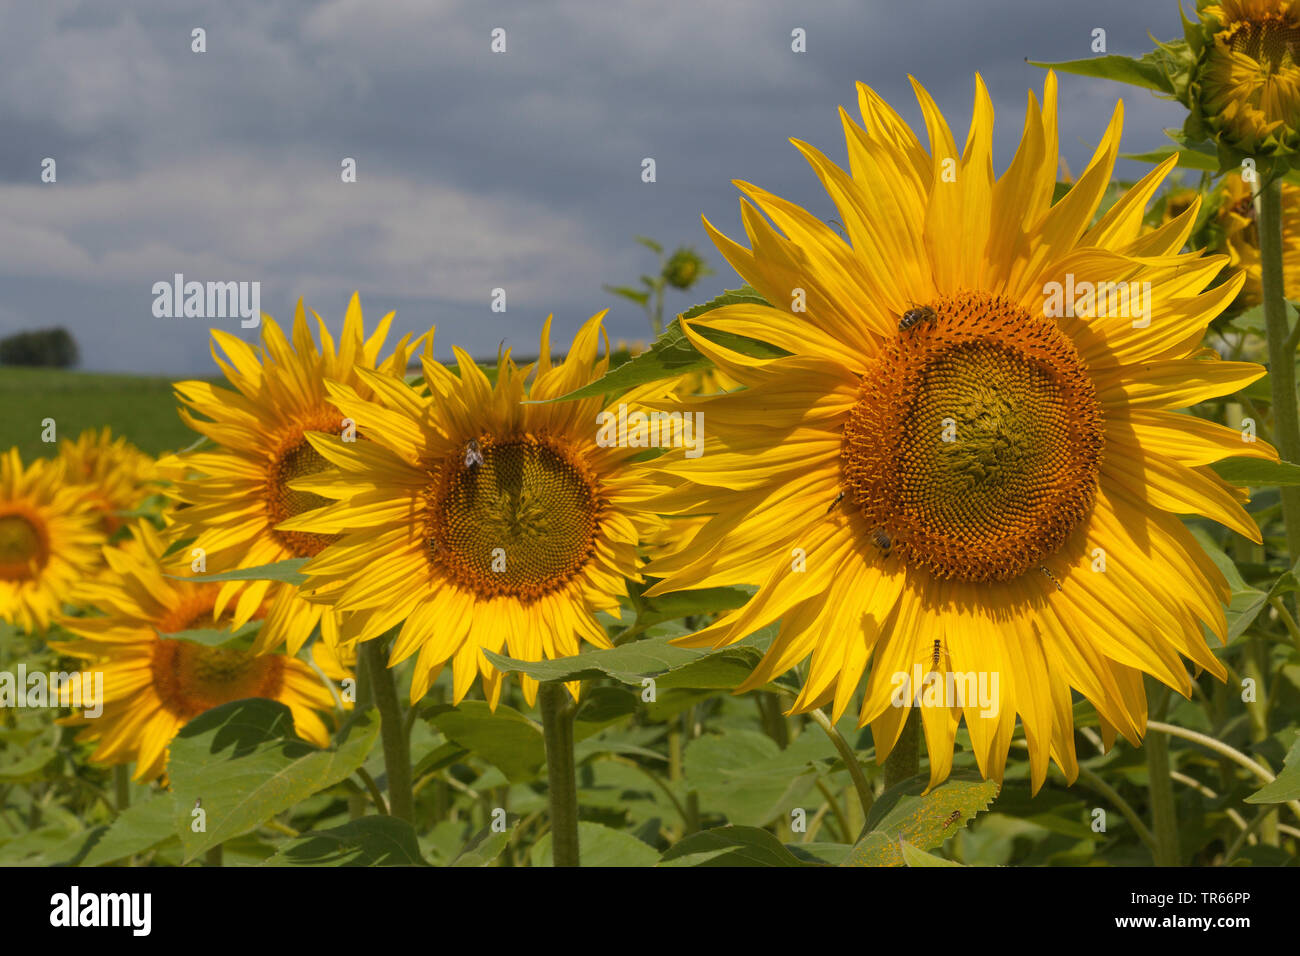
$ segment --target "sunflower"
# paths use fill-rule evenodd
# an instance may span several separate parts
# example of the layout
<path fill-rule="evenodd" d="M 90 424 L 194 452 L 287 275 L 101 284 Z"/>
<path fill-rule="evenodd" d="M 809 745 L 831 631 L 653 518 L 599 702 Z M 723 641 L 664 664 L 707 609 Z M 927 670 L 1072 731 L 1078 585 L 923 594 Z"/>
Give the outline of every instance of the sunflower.
<path fill-rule="evenodd" d="M 604 610 L 617 618 L 627 578 L 638 576 L 638 543 L 650 521 L 624 506 L 654 490 L 646 474 L 628 460 L 644 450 L 602 440 L 596 421 L 605 406 L 600 398 L 541 404 L 600 378 L 609 360 L 597 357 L 603 312 L 582 326 L 564 363 L 552 365 L 547 319 L 536 364 L 519 369 L 506 351 L 499 361 L 494 385 L 468 355 L 457 348 L 459 376 L 426 356 L 423 364 L 430 395 L 423 398 L 404 383 L 362 370 L 361 375 L 376 397 L 367 400 L 353 385 L 328 383 L 331 397 L 344 413 L 369 426 L 370 443 L 345 444 L 330 434 L 308 434 L 313 447 L 339 471 L 293 483 L 304 492 L 337 499 L 337 504 L 284 524 L 298 533 L 343 536 L 303 567 L 316 600 L 329 601 L 341 615 L 340 640 L 345 643 L 374 639 L 400 624 L 390 655 L 390 666 L 418 654 L 411 686 L 411 702 L 421 698 L 449 660 L 453 669 L 453 701 L 460 702 L 480 675 L 486 699 L 495 707 L 502 693 L 503 677 L 482 654 L 485 649 L 533 661 L 577 654 L 583 639 L 600 648 L 611 644 L 594 614 Z M 528 702 L 535 700 L 537 682 L 525 676 L 521 682 Z"/>
<path fill-rule="evenodd" d="M 1199 25 L 1184 21 L 1188 40 L 1199 57 L 1194 77 L 1187 89 L 1187 104 L 1193 111 L 1191 132 L 1195 139 L 1202 129 L 1231 154 L 1251 157 L 1294 156 L 1300 147 L 1300 0 L 1200 0 Z"/>
<path fill-rule="evenodd" d="M 1239 174 L 1231 173 L 1223 178 L 1212 200 L 1216 203 L 1215 225 L 1223 237 L 1221 245 L 1229 258 L 1229 268 L 1243 270 L 1246 280 L 1236 304 L 1246 309 L 1262 302 L 1261 268 L 1258 231 L 1251 186 L 1243 181 Z M 1281 182 L 1283 271 L 1286 299 L 1300 300 L 1300 187 Z"/>
<path fill-rule="evenodd" d="M 337 351 L 325 324 L 315 312 L 322 344 L 318 350 L 299 301 L 295 314 L 292 345 L 269 315 L 263 319 L 262 354 L 235 337 L 215 328 L 211 333 L 230 361 L 213 354 L 235 391 L 195 380 L 176 384 L 177 397 L 189 408 L 179 410 L 185 423 L 220 446 L 214 450 L 174 456 L 158 464 L 176 482 L 170 494 L 186 507 L 176 509 L 172 531 L 178 540 L 193 539 L 192 547 L 203 550 L 208 574 L 314 556 L 334 539 L 330 536 L 282 529 L 281 523 L 329 501 L 291 488 L 292 480 L 320 471 L 327 464 L 304 437 L 308 431 L 322 431 L 359 439 L 367 437 L 325 395 L 324 378 L 352 385 L 365 397 L 373 393 L 358 372 L 377 370 L 384 378 L 403 375 L 413 344 L 404 336 L 386 361 L 378 358 L 394 314 L 386 315 L 370 338 L 364 339 L 360 297 L 353 293 Z M 302 598 L 289 583 L 262 580 L 226 582 L 216 602 L 219 610 L 237 596 L 233 622 L 240 627 L 268 599 L 270 604 L 255 647 L 261 653 L 284 644 L 295 655 L 318 625 L 326 642 L 333 643 L 338 631 L 332 614 Z"/>
<path fill-rule="evenodd" d="M 215 647 L 161 636 L 191 629 L 228 629 L 232 615 L 216 611 L 218 584 L 191 582 L 166 573 L 163 563 L 165 541 L 149 522 L 136 522 L 121 545 L 104 547 L 104 556 L 114 573 L 77 587 L 73 597 L 97 614 L 63 617 L 59 623 L 81 639 L 50 644 L 58 650 L 86 661 L 88 669 L 103 672 L 103 711 L 98 717 L 76 715 L 62 722 L 82 728 L 76 740 L 98 743 L 90 759 L 106 764 L 136 762 L 135 780 L 155 780 L 165 769 L 167 747 L 183 725 L 205 711 L 233 700 L 257 697 L 278 700 L 290 708 L 298 735 L 320 747 L 328 746 L 329 733 L 316 711 L 330 711 L 334 704 L 328 689 L 305 662 L 279 654 L 254 655 L 251 651 L 225 645 Z"/>
<path fill-rule="evenodd" d="M 779 632 L 742 691 L 758 687 L 812 656 L 794 713 L 829 704 L 836 720 L 851 703 L 871 661 L 859 715 L 883 762 L 919 702 L 934 784 L 949 775 L 958 723 L 964 717 L 978 767 L 1000 781 L 1018 714 L 1029 749 L 1033 786 L 1041 786 L 1052 758 L 1073 781 L 1072 689 L 1096 706 L 1109 747 L 1117 732 L 1139 744 L 1146 721 L 1143 671 L 1185 694 L 1191 683 L 1180 654 L 1222 679 L 1225 669 L 1204 643 L 1201 623 L 1223 638 L 1226 581 L 1176 516 L 1202 514 L 1259 543 L 1259 530 L 1240 505 L 1244 497 L 1205 466 L 1230 455 L 1277 458 L 1270 446 L 1173 410 L 1239 389 L 1264 373 L 1258 365 L 1220 361 L 1199 347 L 1204 328 L 1241 288 L 1241 275 L 1203 293 L 1224 259 L 1181 253 L 1199 204 L 1155 231 L 1143 230 L 1143 211 L 1175 159 L 1151 172 L 1090 227 L 1115 162 L 1123 117 L 1120 106 L 1086 170 L 1063 198 L 1052 204 L 1057 148 L 1055 75 L 1048 75 L 1042 108 L 1030 93 L 1023 137 L 1009 170 L 995 178 L 991 157 L 993 113 L 985 85 L 977 78 L 971 133 L 961 151 L 931 97 L 916 83 L 930 149 L 872 89 L 858 86 L 864 129 L 842 111 L 851 171 L 842 170 L 809 145 L 796 142 L 838 207 L 849 243 L 799 207 L 743 182 L 742 218 L 751 249 L 705 225 L 728 262 L 772 305 L 728 305 L 684 323 L 692 343 L 745 389 L 685 403 L 703 414 L 711 443 L 704 457 L 667 454 L 656 467 L 685 483 L 652 504 L 664 511 L 712 517 L 693 538 L 646 568 L 661 579 L 647 594 L 743 582 L 759 586 L 748 604 L 680 643 L 721 648 L 779 619 Z M 702 328 L 764 340 L 790 354 L 758 359 L 713 343 Z M 1116 303 L 1107 283 L 1124 283 L 1134 298 Z M 979 701 L 971 679 L 983 681 L 991 701 Z"/>
<path fill-rule="evenodd" d="M 95 572 L 103 537 L 98 514 L 80 488 L 65 481 L 66 462 L 39 459 L 25 470 L 16 447 L 0 457 L 0 618 L 26 631 L 44 631 L 76 581 Z"/>
<path fill-rule="evenodd" d="M 121 437 L 113 439 L 110 428 L 106 427 L 101 431 L 85 430 L 75 442 L 64 440 L 61 444 L 59 455 L 66 463 L 66 478 L 68 482 L 85 486 L 84 493 L 101 516 L 105 532 L 111 535 L 122 525 L 118 513 L 134 509 L 157 485 L 154 473 L 155 464 L 152 458 Z"/>

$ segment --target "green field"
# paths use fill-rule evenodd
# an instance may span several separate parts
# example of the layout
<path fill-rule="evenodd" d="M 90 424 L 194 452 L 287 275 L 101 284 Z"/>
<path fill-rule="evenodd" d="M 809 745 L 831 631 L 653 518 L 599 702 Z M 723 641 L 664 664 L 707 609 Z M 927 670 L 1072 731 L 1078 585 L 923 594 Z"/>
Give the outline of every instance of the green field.
<path fill-rule="evenodd" d="M 58 440 L 74 439 L 85 429 L 110 426 L 115 436 L 121 434 L 144 451 L 154 455 L 188 446 L 198 437 L 183 424 L 177 414 L 170 378 L 32 368 L 0 367 L 0 451 L 17 444 L 24 461 L 54 453 L 58 445 L 42 443 L 43 419 L 55 419 Z"/>

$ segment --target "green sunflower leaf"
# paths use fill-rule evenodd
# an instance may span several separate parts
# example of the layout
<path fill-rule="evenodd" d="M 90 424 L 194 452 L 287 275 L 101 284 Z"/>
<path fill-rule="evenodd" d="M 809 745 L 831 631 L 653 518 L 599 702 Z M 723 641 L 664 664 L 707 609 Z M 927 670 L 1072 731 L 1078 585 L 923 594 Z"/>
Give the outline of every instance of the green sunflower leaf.
<path fill-rule="evenodd" d="M 455 708 L 439 705 L 427 712 L 430 722 L 452 742 L 470 751 L 498 768 L 512 784 L 534 779 L 545 763 L 545 749 L 541 731 L 537 724 L 512 708 L 500 704 L 494 713 L 486 702 L 465 700 Z"/>
<path fill-rule="evenodd" d="M 918 849 L 911 844 L 900 838 L 899 845 L 906 867 L 961 867 L 961 864 Z"/>
<path fill-rule="evenodd" d="M 616 295 L 634 302 L 639 305 L 643 306 L 648 302 L 649 296 L 649 292 L 628 287 L 611 286 L 607 285 L 602 288 L 611 294 Z"/>
<path fill-rule="evenodd" d="M 120 814 L 111 824 L 92 836 L 78 865 L 97 866 L 118 861 L 153 848 L 178 835 L 170 809 L 171 799 L 166 793 L 158 793 L 134 803 Z"/>
<path fill-rule="evenodd" d="M 789 828 L 792 810 L 808 807 L 821 769 L 829 765 L 836 755 L 833 746 L 825 736 L 818 733 L 799 734 L 784 750 L 767 735 L 756 731 L 732 729 L 724 733 L 707 734 L 689 742 L 684 754 L 683 773 L 688 789 L 698 792 L 701 808 L 724 815 L 731 824 L 763 827 L 775 822 Z"/>
<path fill-rule="evenodd" d="M 540 681 L 567 681 L 608 677 L 623 683 L 648 690 L 650 685 L 644 682 L 653 678 L 655 690 L 675 688 L 706 689 L 730 689 L 742 683 L 751 673 L 761 657 L 761 652 L 752 646 L 738 645 L 714 652 L 670 645 L 668 636 L 631 642 L 612 649 L 588 651 L 575 656 L 556 660 L 532 662 L 518 660 L 489 651 L 484 652 L 490 661 L 502 672 L 526 674 Z"/>
<path fill-rule="evenodd" d="M 578 821 L 578 834 L 580 861 L 583 867 L 644 867 L 657 865 L 659 857 L 658 851 L 630 833 L 587 821 Z M 530 851 L 532 866 L 551 867 L 553 862 L 551 835 L 549 831 L 538 839 Z"/>
<path fill-rule="evenodd" d="M 681 375 L 688 372 L 712 367 L 711 362 L 691 344 L 681 326 L 681 318 L 689 319 L 724 306 L 745 303 L 767 305 L 766 301 L 753 289 L 745 287 L 737 290 L 729 290 L 709 302 L 689 309 L 670 325 L 649 349 L 612 369 L 599 379 L 563 396 L 537 403 L 558 402 L 616 394 L 636 386 Z M 741 336 L 710 330 L 700 330 L 702 334 L 721 345 L 744 354 L 767 358 L 788 354 L 774 346 Z"/>
<path fill-rule="evenodd" d="M 1175 93 L 1174 73 L 1177 69 L 1176 56 L 1158 48 L 1137 59 L 1120 55 L 1102 55 L 1070 61 L 1046 62 L 1027 60 L 1031 65 L 1077 75 L 1107 79 L 1169 94 Z"/>
<path fill-rule="evenodd" d="M 1245 802 L 1254 804 L 1267 803 L 1280 803 L 1300 799 L 1300 736 L 1298 736 L 1284 759 L 1284 767 L 1274 780 L 1246 798 Z"/>
<path fill-rule="evenodd" d="M 219 573 L 200 575 L 166 575 L 175 579 L 196 582 L 220 582 L 236 580 L 264 580 L 279 581 L 299 585 L 306 583 L 308 579 L 298 570 L 310 559 L 306 558 L 294 558 L 259 566 L 237 569 Z"/>
<path fill-rule="evenodd" d="M 928 775 L 918 775 L 886 791 L 874 804 L 866 826 L 866 831 L 842 866 L 901 866 L 907 862 L 900 844 L 905 842 L 920 850 L 929 850 L 938 846 L 980 812 L 988 809 L 998 791 L 998 785 L 970 771 L 954 771 L 950 777 L 927 794 L 922 795 L 928 783 Z"/>
<path fill-rule="evenodd" d="M 265 866 L 414 866 L 427 865 L 420 852 L 415 831 L 409 823 L 390 816 L 375 815 L 363 817 L 334 828 L 306 833 L 285 843 L 276 854 L 259 865 Z"/>
<path fill-rule="evenodd" d="M 660 866 L 717 867 L 757 866 L 768 867 L 798 867 L 819 865 L 799 859 L 768 831 L 754 827 L 740 826 L 723 826 L 691 835 L 674 844 L 660 859 Z"/>
<path fill-rule="evenodd" d="M 261 626 L 261 621 L 251 621 L 236 630 L 209 628 L 205 629 L 194 629 L 167 633 L 159 632 L 159 636 L 168 639 L 186 641 L 212 647 L 217 647 L 236 641 L 246 641 L 258 632 Z"/>
<path fill-rule="evenodd" d="M 1179 157 L 1176 167 L 1200 171 L 1216 173 L 1220 170 L 1218 156 L 1191 147 L 1172 145 L 1167 145 L 1149 152 L 1137 154 L 1121 154 L 1120 158 L 1157 165 L 1163 162 L 1171 155 L 1177 153 Z"/>
<path fill-rule="evenodd" d="M 171 744 L 168 771 L 172 784 L 174 826 L 181 836 L 185 863 L 229 839 L 247 832 L 312 795 L 347 778 L 363 763 L 379 735 L 379 721 L 366 713 L 354 719 L 337 748 L 321 750 L 295 736 L 291 712 L 283 703 L 264 699 L 249 699 L 225 704 L 197 716 L 183 727 Z M 192 829 L 202 820 L 205 831 Z"/>
<path fill-rule="evenodd" d="M 499 857 L 509 841 L 510 831 L 498 831 L 485 828 L 474 835 L 450 865 L 457 867 L 479 867 L 488 866 Z"/>
<path fill-rule="evenodd" d="M 646 598 L 634 581 L 629 586 L 629 593 L 637 612 L 636 620 L 628 629 L 618 634 L 616 639 L 620 645 L 636 637 L 655 625 L 692 616 L 701 616 L 742 607 L 756 591 L 753 587 L 729 586 L 677 591 Z"/>
<path fill-rule="evenodd" d="M 1284 461 L 1274 462 L 1265 459 L 1247 458 L 1228 458 L 1213 464 L 1212 468 L 1221 478 L 1232 483 L 1252 487 L 1275 487 L 1300 485 L 1300 465 Z"/>
<path fill-rule="evenodd" d="M 43 746 L 35 750 L 27 753 L 19 751 L 17 760 L 11 763 L 0 764 L 0 784 L 27 784 L 44 778 L 46 767 L 58 758 L 58 753 L 53 747 Z"/>

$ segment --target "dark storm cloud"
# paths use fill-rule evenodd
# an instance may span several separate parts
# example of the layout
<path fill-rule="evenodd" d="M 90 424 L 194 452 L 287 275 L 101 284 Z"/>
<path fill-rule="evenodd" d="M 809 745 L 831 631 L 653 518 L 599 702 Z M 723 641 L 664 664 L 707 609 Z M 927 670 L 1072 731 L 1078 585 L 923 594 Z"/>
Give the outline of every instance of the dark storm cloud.
<path fill-rule="evenodd" d="M 525 354 L 535 348 L 538 321 L 553 310 L 561 336 L 594 311 L 612 305 L 612 334 L 644 339 L 643 319 L 632 305 L 610 302 L 600 283 L 631 281 L 652 265 L 633 234 L 696 244 L 718 269 L 691 301 L 738 283 L 703 235 L 701 213 L 727 232 L 739 232 L 738 200 L 730 179 L 747 179 L 829 218 L 834 211 L 788 137 L 808 140 L 838 161 L 844 157 L 837 105 L 855 110 L 858 79 L 873 86 L 920 129 L 908 72 L 925 83 L 963 139 L 977 70 L 984 76 L 998 113 L 997 162 L 1003 168 L 1019 136 L 1027 89 L 1042 90 L 1043 72 L 1023 60 L 1085 57 L 1094 27 L 1105 28 L 1110 51 L 1135 54 L 1179 31 L 1175 3 L 916 2 L 432 3 L 422 0 L 188 4 L 162 1 L 109 4 L 52 1 L 7 12 L 0 55 L 0 330 L 60 323 L 74 330 L 89 368 L 210 374 L 205 321 L 153 318 L 151 285 L 181 271 L 194 280 L 261 280 L 263 309 L 285 320 L 299 295 L 336 327 L 353 288 L 372 317 L 395 307 L 402 331 L 437 324 L 440 355 L 454 342 L 490 354 L 503 336 Z M 1139 152 L 1161 144 L 1161 127 L 1179 125 L 1179 109 L 1138 90 L 1062 75 L 1061 147 L 1073 171 L 1083 168 L 1119 96 L 1126 100 L 1125 149 Z M 39 163 L 47 155 L 58 160 L 58 185 L 39 184 Z M 490 289 L 507 288 L 508 313 L 489 312 Z M 359 183 L 340 183 L 340 160 L 357 159 Z M 488 51 L 493 27 L 507 29 L 508 54 Z M 190 30 L 206 28 L 208 53 L 190 52 Z M 790 30 L 806 29 L 808 53 L 791 53 Z M 640 182 L 640 162 L 655 157 L 658 182 Z"/>

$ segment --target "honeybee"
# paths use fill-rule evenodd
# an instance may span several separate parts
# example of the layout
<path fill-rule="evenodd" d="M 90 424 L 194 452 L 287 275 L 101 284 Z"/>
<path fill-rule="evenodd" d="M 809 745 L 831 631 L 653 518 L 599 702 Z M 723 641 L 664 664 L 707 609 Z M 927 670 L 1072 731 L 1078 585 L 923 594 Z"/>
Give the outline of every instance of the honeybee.
<path fill-rule="evenodd" d="M 1040 565 L 1039 570 L 1052 581 L 1058 592 L 1063 591 L 1063 587 L 1059 581 L 1049 569 L 1045 566 Z"/>
<path fill-rule="evenodd" d="M 466 444 L 464 463 L 466 468 L 473 469 L 483 464 L 483 459 L 478 440 L 472 439 Z"/>
<path fill-rule="evenodd" d="M 903 313 L 898 325 L 900 334 L 921 322 L 933 322 L 936 318 L 936 314 L 933 309 L 927 306 L 921 306 L 910 309 Z"/>
<path fill-rule="evenodd" d="M 961 814 L 960 810 L 956 810 L 951 813 L 944 823 L 943 828 L 945 829 L 953 824 L 960 818 Z"/>
<path fill-rule="evenodd" d="M 842 489 L 826 510 L 827 515 L 831 512 L 839 502 L 845 498 L 845 493 Z"/>
<path fill-rule="evenodd" d="M 877 528 L 872 533 L 872 543 L 882 552 L 882 556 L 888 556 L 892 548 L 892 540 L 883 529 Z"/>
<path fill-rule="evenodd" d="M 941 656 L 947 656 L 943 648 L 941 639 L 935 639 L 933 643 L 931 665 L 932 669 L 938 666 Z"/>

